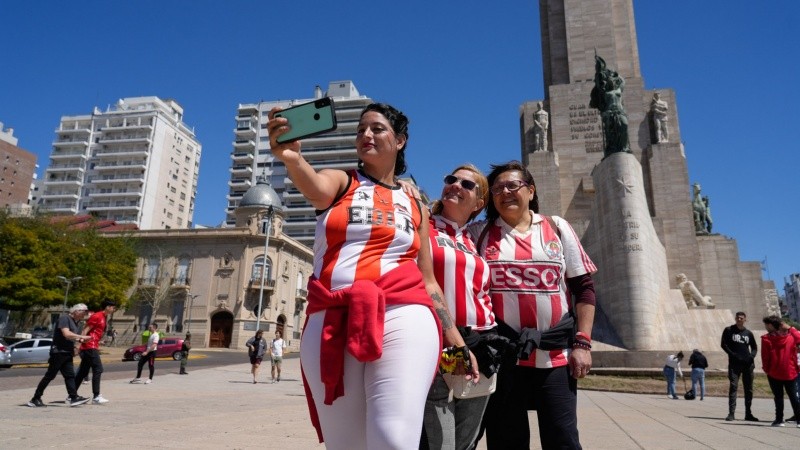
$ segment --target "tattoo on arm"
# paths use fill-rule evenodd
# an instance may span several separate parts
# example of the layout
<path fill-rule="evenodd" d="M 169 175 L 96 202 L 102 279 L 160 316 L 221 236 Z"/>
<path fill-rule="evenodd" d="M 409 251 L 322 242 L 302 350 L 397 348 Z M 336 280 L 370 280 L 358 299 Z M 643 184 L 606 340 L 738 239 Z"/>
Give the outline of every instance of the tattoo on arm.
<path fill-rule="evenodd" d="M 445 305 L 438 293 L 434 293 L 431 297 L 434 303 L 434 309 L 439 317 L 443 330 L 448 329 L 454 327 L 453 322 Z"/>

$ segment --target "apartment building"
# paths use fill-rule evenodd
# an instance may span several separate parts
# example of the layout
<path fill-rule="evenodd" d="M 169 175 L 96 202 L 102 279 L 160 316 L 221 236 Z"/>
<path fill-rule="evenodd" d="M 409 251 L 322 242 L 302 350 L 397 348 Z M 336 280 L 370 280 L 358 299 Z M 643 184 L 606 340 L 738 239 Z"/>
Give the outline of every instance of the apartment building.
<path fill-rule="evenodd" d="M 800 321 L 800 273 L 792 273 L 785 281 L 784 290 L 785 298 L 785 302 L 788 308 L 787 314 L 793 321 Z"/>
<path fill-rule="evenodd" d="M 13 128 L 5 128 L 2 122 L 0 122 L 0 207 L 7 209 L 14 209 L 27 206 L 30 199 L 32 182 L 35 176 L 37 156 L 17 146 L 19 140 L 13 136 Z"/>
<path fill-rule="evenodd" d="M 256 177 L 263 174 L 269 177 L 270 183 L 283 201 L 285 213 L 284 233 L 309 247 L 313 247 L 315 224 L 315 210 L 292 184 L 282 163 L 271 155 L 266 125 L 269 111 L 276 106 L 284 108 L 327 96 L 333 98 L 338 126 L 336 130 L 303 140 L 303 156 L 317 170 L 325 168 L 349 169 L 357 167 L 357 155 L 354 143 L 359 116 L 364 107 L 373 102 L 370 98 L 360 94 L 352 81 L 331 81 L 325 93 L 318 85 L 314 90 L 314 95 L 310 98 L 290 100 L 279 100 L 239 105 L 235 119 L 234 137 L 226 215 L 226 225 L 234 226 L 236 221 L 234 212 L 246 190 L 255 184 Z"/>
<path fill-rule="evenodd" d="M 197 141 L 194 131 L 183 122 L 183 108 L 173 100 L 149 96 L 122 99 L 105 111 L 95 108 L 91 115 L 63 116 L 57 129 L 49 164 L 42 179 L 41 208 L 60 214 L 91 214 L 99 219 L 135 224 L 141 229 L 191 228 L 192 224 L 202 145 Z"/>

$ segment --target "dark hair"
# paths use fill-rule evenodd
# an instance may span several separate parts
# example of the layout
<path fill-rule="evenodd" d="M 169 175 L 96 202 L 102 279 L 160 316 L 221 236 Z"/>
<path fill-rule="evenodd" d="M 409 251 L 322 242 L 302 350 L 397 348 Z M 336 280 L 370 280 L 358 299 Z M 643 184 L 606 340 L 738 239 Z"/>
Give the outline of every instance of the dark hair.
<path fill-rule="evenodd" d="M 112 306 L 116 307 L 117 305 L 115 301 L 108 299 L 106 299 L 102 301 L 100 307 L 102 308 L 100 309 L 105 309 L 107 307 Z"/>
<path fill-rule="evenodd" d="M 155 328 L 157 329 L 158 327 L 157 323 L 154 322 L 154 323 L 149 324 L 151 325 Z"/>
<path fill-rule="evenodd" d="M 684 355 L 682 351 L 680 351 L 676 354 L 676 358 L 679 360 L 683 359 Z"/>
<path fill-rule="evenodd" d="M 369 111 L 373 111 L 383 115 L 389 122 L 395 134 L 404 136 L 406 141 L 402 148 L 398 152 L 396 157 L 394 173 L 395 177 L 402 174 L 407 170 L 407 165 L 405 161 L 405 151 L 409 137 L 408 131 L 409 119 L 400 111 L 390 105 L 383 103 L 372 103 L 364 108 L 360 115 L 360 118 Z M 358 165 L 359 169 L 363 166 L 363 162 L 359 160 Z"/>
<path fill-rule="evenodd" d="M 537 213 L 539 212 L 538 194 L 532 174 L 527 169 L 519 160 L 514 160 L 503 164 L 490 166 L 492 170 L 487 177 L 490 190 L 493 185 L 495 180 L 503 173 L 510 171 L 517 171 L 521 173 L 524 181 L 534 188 L 534 193 L 532 198 L 529 203 L 529 209 Z M 493 195 L 490 195 L 488 203 L 486 207 L 486 217 L 488 222 L 492 223 L 499 217 L 499 213 L 495 207 Z"/>
<path fill-rule="evenodd" d="M 773 316 L 767 316 L 763 318 L 763 323 L 766 324 L 772 325 L 776 330 L 780 329 L 782 325 L 782 319 L 775 315 L 771 315 Z"/>
<path fill-rule="evenodd" d="M 746 318 L 747 316 L 745 312 L 741 311 L 737 311 L 735 314 L 735 318 L 737 316 L 742 316 Z"/>

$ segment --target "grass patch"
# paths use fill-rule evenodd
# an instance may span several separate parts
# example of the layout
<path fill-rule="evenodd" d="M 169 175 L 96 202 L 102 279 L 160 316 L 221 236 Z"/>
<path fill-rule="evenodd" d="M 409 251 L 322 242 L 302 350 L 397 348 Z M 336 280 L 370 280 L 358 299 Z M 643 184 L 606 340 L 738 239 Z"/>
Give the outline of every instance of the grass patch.
<path fill-rule="evenodd" d="M 584 378 L 578 381 L 578 388 L 588 390 L 607 391 L 629 393 L 666 395 L 666 381 L 664 377 L 644 376 L 600 375 L 590 374 Z M 711 376 L 707 374 L 705 380 L 706 396 L 727 397 L 729 386 L 728 376 Z M 761 398 L 773 398 L 766 376 L 756 374 L 754 381 L 754 397 Z M 676 391 L 681 395 L 691 388 L 691 377 L 685 376 L 686 388 L 679 377 L 676 382 Z M 739 396 L 743 396 L 742 383 L 740 379 Z"/>

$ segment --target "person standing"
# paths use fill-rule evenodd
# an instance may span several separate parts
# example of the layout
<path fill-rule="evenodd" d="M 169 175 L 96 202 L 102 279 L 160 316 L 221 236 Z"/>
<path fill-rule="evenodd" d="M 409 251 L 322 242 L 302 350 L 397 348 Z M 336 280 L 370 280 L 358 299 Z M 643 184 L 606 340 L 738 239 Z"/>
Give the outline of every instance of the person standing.
<path fill-rule="evenodd" d="M 796 381 L 798 374 L 797 346 L 800 345 L 800 331 L 783 323 L 779 316 L 767 316 L 763 320 L 767 334 L 761 336 L 762 348 L 761 358 L 763 370 L 767 375 L 770 387 L 774 397 L 775 409 L 775 419 L 772 423 L 773 427 L 784 427 L 783 417 L 784 413 L 784 405 L 783 392 L 785 391 L 789 398 L 792 409 L 794 413 L 793 417 L 797 423 L 797 427 L 800 428 L 800 421 L 796 421 L 800 411 L 800 399 L 798 401 Z"/>
<path fill-rule="evenodd" d="M 26 405 L 30 407 L 46 407 L 41 398 L 48 385 L 56 376 L 60 372 L 64 378 L 65 384 L 69 396 L 67 402 L 70 407 L 84 404 L 88 402 L 89 398 L 79 396 L 76 388 L 73 358 L 75 351 L 75 342 L 82 343 L 92 337 L 78 334 L 80 329 L 77 323 L 86 316 L 88 309 L 85 304 L 79 303 L 71 308 L 69 314 L 63 314 L 59 317 L 54 331 L 47 371 L 39 383 L 31 400 Z"/>
<path fill-rule="evenodd" d="M 518 160 L 499 165 L 493 165 L 488 178 L 491 194 L 486 213 L 486 221 L 468 226 L 471 236 L 477 236 L 476 246 L 490 268 L 490 293 L 493 311 L 497 316 L 499 334 L 523 345 L 518 357 L 500 367 L 497 390 L 490 398 L 484 417 L 488 449 L 530 448 L 528 409 L 536 408 L 541 448 L 581 448 L 577 418 L 577 381 L 587 375 L 592 365 L 591 339 L 596 303 L 592 274 L 597 268 L 585 251 L 571 225 L 562 217 L 541 215 L 535 182 L 529 170 Z M 532 347 L 539 331 L 541 345 L 527 352 L 526 348 Z"/>
<path fill-rule="evenodd" d="M 156 323 L 151 323 L 148 328 L 149 334 L 145 354 L 142 355 L 138 363 L 136 377 L 129 383 L 137 383 L 141 382 L 141 376 L 142 370 L 145 364 L 148 364 L 149 372 L 149 377 L 143 384 L 148 384 L 152 383 L 154 372 L 154 365 L 157 352 L 157 348 L 160 338 L 157 328 L 158 327 Z"/>
<path fill-rule="evenodd" d="M 101 396 L 100 389 L 101 374 L 103 373 L 103 366 L 99 349 L 100 341 L 104 335 L 108 317 L 116 311 L 116 303 L 111 300 L 107 299 L 101 303 L 101 310 L 91 315 L 87 320 L 82 332 L 82 334 L 90 336 L 90 339 L 82 343 L 80 347 L 80 355 L 81 361 L 76 379 L 77 389 L 88 375 L 91 368 L 92 373 L 92 389 L 93 393 L 92 402 L 96 404 L 103 404 L 109 401 Z"/>
<path fill-rule="evenodd" d="M 745 409 L 745 416 L 743 420 L 757 422 L 758 420 L 751 412 L 753 393 L 754 361 L 758 348 L 754 335 L 745 325 L 747 318 L 745 312 L 740 311 L 735 314 L 736 322 L 723 330 L 721 341 L 721 347 L 728 356 L 729 402 L 729 412 L 726 421 L 733 421 L 737 402 L 737 395 L 739 379 L 741 378 L 744 387 Z"/>
<path fill-rule="evenodd" d="M 690 356 L 688 364 L 692 367 L 691 377 L 692 383 L 692 388 L 697 396 L 698 393 L 697 386 L 699 386 L 699 391 L 700 401 L 704 400 L 705 388 L 705 370 L 708 366 L 707 358 L 697 349 L 694 349 Z"/>
<path fill-rule="evenodd" d="M 671 354 L 666 359 L 663 371 L 667 384 L 667 394 L 668 398 L 677 400 L 679 398 L 675 390 L 676 374 L 682 378 L 683 376 L 680 365 L 680 363 L 684 355 L 680 350 L 677 354 Z"/>
<path fill-rule="evenodd" d="M 246 343 L 248 350 L 248 355 L 250 359 L 251 367 L 251 372 L 253 376 L 253 384 L 256 384 L 259 371 L 263 358 L 267 350 L 267 344 L 265 339 L 263 339 L 263 330 L 258 330 L 253 338 L 252 336 Z"/>
<path fill-rule="evenodd" d="M 284 339 L 283 341 L 281 331 L 275 331 L 275 337 L 271 342 L 269 346 L 269 353 L 271 364 L 271 371 L 272 383 L 279 382 L 280 380 L 283 352 L 286 346 Z M 276 376 L 276 371 L 277 373 L 277 379 Z"/>
<path fill-rule="evenodd" d="M 191 348 L 191 333 L 187 332 L 184 340 L 181 347 L 181 355 L 180 370 L 179 374 L 184 375 L 188 375 L 188 372 L 186 371 L 186 367 L 189 355 L 189 352 Z"/>

